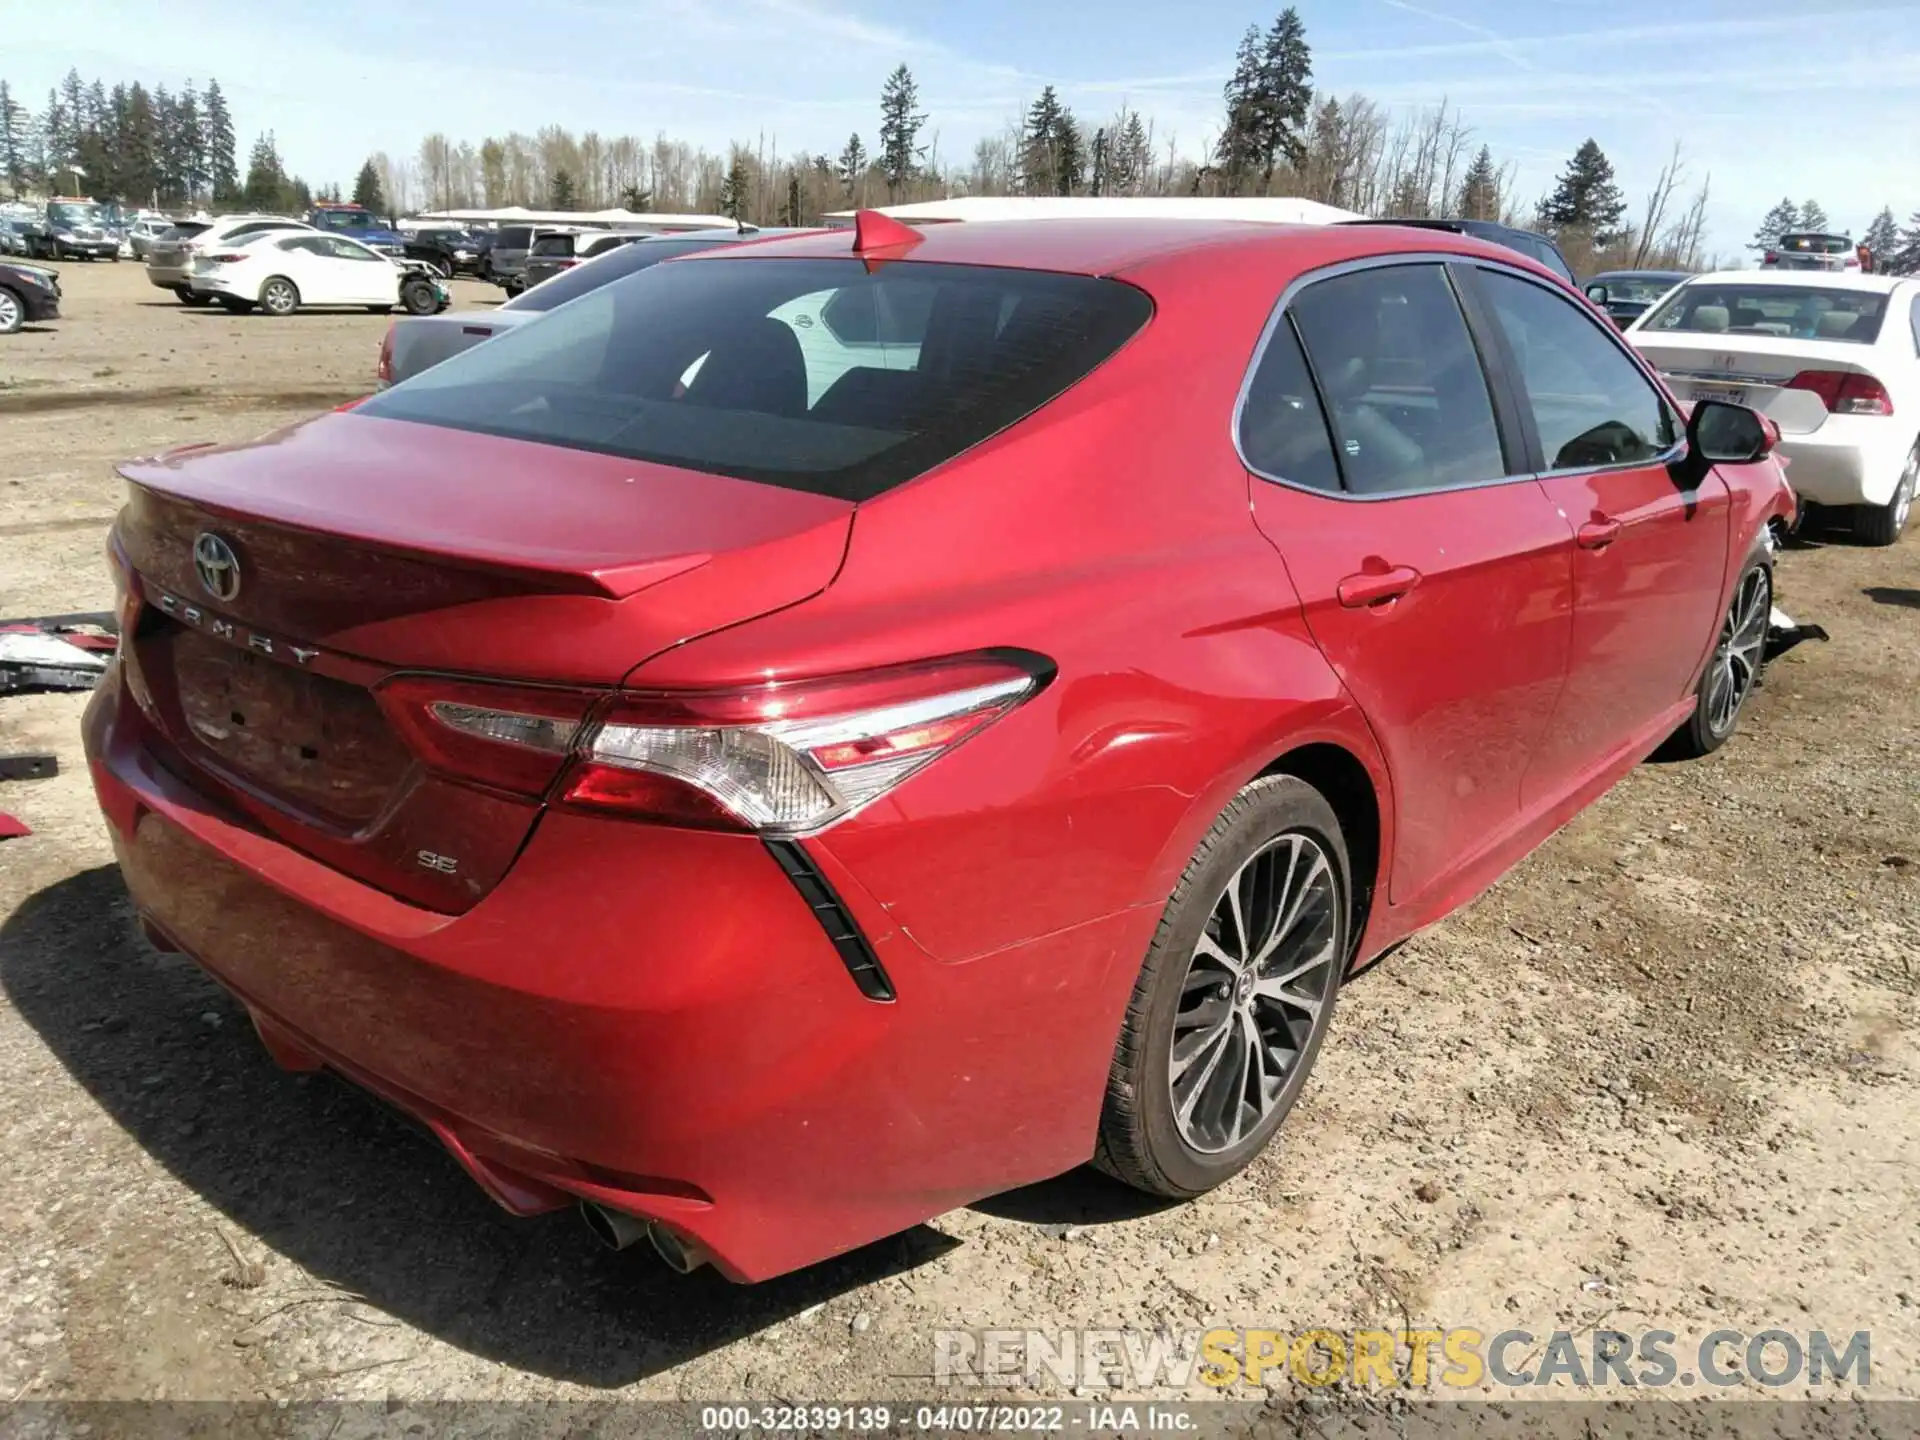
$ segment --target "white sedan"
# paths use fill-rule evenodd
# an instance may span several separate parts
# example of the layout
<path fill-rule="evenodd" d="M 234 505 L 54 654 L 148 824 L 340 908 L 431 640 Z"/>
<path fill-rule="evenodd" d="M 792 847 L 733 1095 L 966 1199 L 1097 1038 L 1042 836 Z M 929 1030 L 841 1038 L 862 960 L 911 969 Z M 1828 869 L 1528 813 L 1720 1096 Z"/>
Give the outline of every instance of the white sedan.
<path fill-rule="evenodd" d="M 1777 452 L 1788 461 L 1788 479 L 1804 501 L 1851 510 L 1854 535 L 1869 544 L 1892 545 L 1905 527 L 1920 478 L 1920 280 L 1874 274 L 1768 270 L 1713 273 L 1691 278 L 1629 327 L 1623 337 L 1669 378 L 1681 400 L 1719 399 L 1750 406 L 1771 418 L 1782 432 Z"/>
<path fill-rule="evenodd" d="M 232 311 L 259 309 L 276 316 L 288 315 L 303 307 L 361 307 L 383 313 L 401 305 L 411 314 L 430 314 L 445 306 L 447 293 L 439 282 L 346 237 L 315 231 L 289 233 L 268 232 L 242 241 L 212 245 L 194 257 L 190 285 L 196 294 L 205 294 Z"/>

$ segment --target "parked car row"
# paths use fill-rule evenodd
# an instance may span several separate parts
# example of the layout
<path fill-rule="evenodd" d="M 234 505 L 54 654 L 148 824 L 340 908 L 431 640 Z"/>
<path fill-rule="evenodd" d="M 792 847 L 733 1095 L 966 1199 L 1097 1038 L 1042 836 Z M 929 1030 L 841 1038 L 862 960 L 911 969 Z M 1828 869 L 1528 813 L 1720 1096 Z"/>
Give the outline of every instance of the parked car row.
<path fill-rule="evenodd" d="M 400 308 L 420 316 L 448 307 L 452 298 L 444 283 L 419 261 L 395 257 L 348 237 L 345 224 L 323 228 L 306 221 L 271 215 L 228 216 L 204 226 L 180 226 L 150 241 L 146 269 L 149 282 L 190 306 L 217 304 L 233 312 L 259 311 L 280 317 L 306 307 L 361 306 L 378 311 Z"/>
<path fill-rule="evenodd" d="M 0 261 L 0 335 L 15 334 L 26 324 L 57 319 L 59 315 L 60 287 L 57 273 L 53 268 L 7 259 Z"/>
<path fill-rule="evenodd" d="M 262 441 L 135 462 L 109 548 L 128 638 L 84 721 L 91 771 L 134 906 L 156 944 L 190 954 L 241 997 L 272 1054 L 291 1069 L 333 1068 L 422 1119 L 490 1193 L 521 1214 L 579 1203 L 599 1236 L 754 1281 L 846 1251 L 947 1209 L 1092 1162 L 1145 1193 L 1182 1200 L 1221 1184 L 1264 1150 L 1303 1090 L 1346 977 L 1476 894 L 1657 747 L 1697 757 L 1728 741 L 1759 681 L 1772 609 L 1774 541 L 1796 512 L 1757 393 L 1675 393 L 1638 332 L 1677 342 L 1744 299 L 1715 293 L 1663 323 L 1691 282 L 1623 334 L 1537 251 L 1452 228 L 1109 220 L 906 225 L 863 211 L 850 230 L 638 239 L 564 269 L 489 317 L 396 322 L 386 350 L 391 389 Z"/>

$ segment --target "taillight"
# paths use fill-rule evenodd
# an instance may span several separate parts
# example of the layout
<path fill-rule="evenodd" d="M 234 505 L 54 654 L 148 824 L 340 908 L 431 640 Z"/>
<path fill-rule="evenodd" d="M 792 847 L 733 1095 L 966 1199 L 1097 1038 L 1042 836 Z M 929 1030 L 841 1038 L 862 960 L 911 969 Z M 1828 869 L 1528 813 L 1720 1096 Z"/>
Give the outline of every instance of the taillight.
<path fill-rule="evenodd" d="M 1024 652 L 995 652 L 872 672 L 724 691 L 600 694 L 509 688 L 405 676 L 378 691 L 387 710 L 429 766 L 519 794 L 545 794 L 551 786 L 559 804 L 686 825 L 792 835 L 814 833 L 872 802 L 1017 707 L 1047 684 L 1051 666 Z"/>
<path fill-rule="evenodd" d="M 376 379 L 384 385 L 393 383 L 393 354 L 396 326 L 391 323 L 384 336 L 379 349 L 376 371 Z"/>
<path fill-rule="evenodd" d="M 1835 414 L 1891 416 L 1894 412 L 1891 398 L 1884 386 L 1873 376 L 1853 371 L 1807 370 L 1796 374 L 1783 388 L 1808 391 L 1819 396 L 1829 412 Z"/>
<path fill-rule="evenodd" d="M 1771 265 L 1777 263 L 1779 258 L 1777 252 L 1772 250 L 1767 250 L 1763 256 L 1763 264 Z"/>
<path fill-rule="evenodd" d="M 1038 656 L 993 654 L 721 694 L 632 694 L 621 697 L 584 741 L 562 786 L 563 803 L 696 824 L 722 825 L 781 835 L 815 833 L 872 802 L 1017 707 L 1044 686 L 1052 671 Z"/>
<path fill-rule="evenodd" d="M 452 681 L 404 675 L 381 685 L 374 693 L 393 724 L 430 769 L 527 797 L 543 797 L 560 771 L 596 697 L 592 692 Z"/>
<path fill-rule="evenodd" d="M 204 257 L 209 263 L 216 264 L 240 263 L 249 257 L 242 253 L 230 252 L 224 253 L 211 254 Z"/>

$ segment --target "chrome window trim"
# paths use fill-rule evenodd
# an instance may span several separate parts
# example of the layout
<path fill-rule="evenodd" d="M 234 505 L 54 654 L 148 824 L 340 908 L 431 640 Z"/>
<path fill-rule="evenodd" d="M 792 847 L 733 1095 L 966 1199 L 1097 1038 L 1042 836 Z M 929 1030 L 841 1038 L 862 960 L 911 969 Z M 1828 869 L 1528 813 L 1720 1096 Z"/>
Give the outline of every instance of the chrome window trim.
<path fill-rule="evenodd" d="M 1435 265 L 1442 269 L 1454 263 L 1492 264 L 1503 270 L 1510 268 L 1475 255 L 1444 251 L 1405 251 L 1341 261 L 1303 273 L 1290 281 L 1269 315 L 1245 370 L 1229 420 L 1229 439 L 1244 468 L 1256 478 L 1301 493 L 1347 502 L 1366 503 L 1459 492 L 1535 481 L 1538 477 L 1532 472 L 1441 486 L 1357 493 L 1343 487 L 1333 492 L 1263 471 L 1251 463 L 1240 442 L 1241 421 L 1253 381 L 1275 331 L 1285 319 L 1289 303 L 1308 286 L 1345 275 L 1368 270 L 1415 265 Z M 1498 415 L 1490 377 L 1481 361 L 1482 375 L 1487 384 L 1490 408 Z M 1330 441 L 1338 458 L 1340 445 L 1327 416 Z M 1312 356 L 1306 355 L 1309 375 L 1318 391 L 1318 377 L 1312 374 Z M 1463 306 L 1460 315 L 1471 339 L 1473 331 Z M 1511 273 L 1526 275 L 1517 266 Z"/>

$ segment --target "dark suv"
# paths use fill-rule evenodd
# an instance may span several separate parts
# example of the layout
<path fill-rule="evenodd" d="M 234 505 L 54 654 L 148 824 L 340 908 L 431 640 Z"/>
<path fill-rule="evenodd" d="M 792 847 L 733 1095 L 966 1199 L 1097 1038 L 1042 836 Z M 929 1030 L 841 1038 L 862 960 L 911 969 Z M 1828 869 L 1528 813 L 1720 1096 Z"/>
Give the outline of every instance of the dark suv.
<path fill-rule="evenodd" d="M 1362 219 L 1343 223 L 1361 225 L 1394 225 L 1443 230 L 1473 236 L 1495 243 L 1540 262 L 1572 286 L 1577 285 L 1571 268 L 1553 240 L 1543 234 L 1519 229 L 1491 221 L 1468 219 Z"/>
<path fill-rule="evenodd" d="M 479 275 L 486 248 L 474 234 L 455 228 L 420 229 L 407 236 L 404 249 L 406 258 L 423 261 L 444 279 L 457 274 Z"/>

